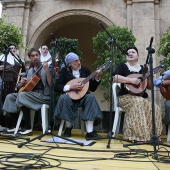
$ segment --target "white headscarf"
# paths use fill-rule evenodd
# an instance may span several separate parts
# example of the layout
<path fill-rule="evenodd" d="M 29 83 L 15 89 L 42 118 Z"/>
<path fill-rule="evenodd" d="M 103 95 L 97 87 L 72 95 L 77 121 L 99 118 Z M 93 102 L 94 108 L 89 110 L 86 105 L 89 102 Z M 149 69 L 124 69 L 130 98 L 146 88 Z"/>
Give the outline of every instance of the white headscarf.
<path fill-rule="evenodd" d="M 42 49 L 42 47 L 39 48 L 40 53 L 41 57 L 40 55 L 41 62 L 47 61 L 47 60 L 51 58 L 51 55 L 49 51 L 48 52 L 46 56 L 43 55 L 41 51 Z M 47 63 L 50 64 L 51 64 L 51 60 Z"/>

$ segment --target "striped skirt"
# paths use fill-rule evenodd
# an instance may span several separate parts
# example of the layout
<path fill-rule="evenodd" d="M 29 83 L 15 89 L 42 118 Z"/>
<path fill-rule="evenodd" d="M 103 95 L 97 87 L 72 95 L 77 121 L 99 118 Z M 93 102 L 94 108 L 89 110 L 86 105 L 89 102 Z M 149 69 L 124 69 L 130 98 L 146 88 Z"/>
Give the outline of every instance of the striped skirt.
<path fill-rule="evenodd" d="M 124 138 L 129 140 L 146 141 L 150 140 L 151 136 L 153 135 L 152 122 L 152 105 L 151 100 L 145 99 L 141 97 L 137 96 L 128 95 L 124 95 L 119 97 L 119 104 L 125 112 L 124 125 Z M 155 121 L 154 119 L 155 125 L 155 133 L 158 137 L 161 135 L 162 131 L 162 113 L 158 105 L 155 104 L 154 106 L 155 110 Z"/>

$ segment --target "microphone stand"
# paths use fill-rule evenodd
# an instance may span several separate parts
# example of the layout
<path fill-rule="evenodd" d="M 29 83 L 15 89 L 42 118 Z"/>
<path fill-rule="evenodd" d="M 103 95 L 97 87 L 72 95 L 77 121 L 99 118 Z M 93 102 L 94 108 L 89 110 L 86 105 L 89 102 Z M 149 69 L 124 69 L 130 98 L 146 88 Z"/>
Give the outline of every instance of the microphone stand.
<path fill-rule="evenodd" d="M 55 59 L 56 53 L 57 39 L 54 38 L 53 33 L 51 33 L 52 38 L 52 42 L 50 43 L 52 47 L 52 52 L 51 50 L 52 58 L 52 64 L 51 75 L 51 79 L 50 96 L 50 101 L 49 112 L 49 116 L 48 120 L 50 121 L 50 113 L 53 113 L 54 111 L 54 93 L 55 79 L 56 75 L 55 74 L 56 72 L 54 71 Z M 82 146 L 84 145 L 84 143 L 78 142 L 71 139 L 65 138 L 58 135 L 53 134 L 51 131 L 52 130 L 46 129 L 45 133 L 38 136 L 26 142 L 25 142 L 18 144 L 18 148 L 20 148 L 25 145 L 37 139 L 39 139 L 39 140 L 43 137 L 50 134 L 50 135 L 66 140 L 79 145 Z"/>
<path fill-rule="evenodd" d="M 108 143 L 106 147 L 109 148 L 110 148 L 110 145 L 111 139 L 115 139 L 120 140 L 120 138 L 118 138 L 112 137 L 113 133 L 111 130 L 112 129 L 111 125 L 113 124 L 112 121 L 112 111 L 113 107 L 112 104 L 113 92 L 112 87 L 113 81 L 112 77 L 113 69 L 113 63 L 114 49 L 116 48 L 120 51 L 121 51 L 122 54 L 126 54 L 126 52 L 119 47 L 116 43 L 116 39 L 110 35 L 110 34 L 102 24 L 103 23 L 99 23 L 100 25 L 110 38 L 109 43 L 108 43 L 110 47 L 110 54 L 111 52 L 110 57 L 111 64 L 110 71 L 110 109 L 109 107 L 110 111 L 110 127 L 109 125 L 110 131 L 108 133 L 107 138 L 109 138 Z M 122 139 L 122 140 L 127 141 L 126 139 Z"/>
<path fill-rule="evenodd" d="M 154 99 L 154 94 L 153 77 L 153 61 L 152 54 L 156 53 L 155 52 L 155 51 L 152 47 L 153 37 L 151 37 L 150 43 L 149 47 L 146 48 L 147 51 L 148 49 L 148 54 L 146 62 L 146 66 L 149 62 L 150 69 L 150 73 L 151 85 L 151 96 L 152 104 L 151 102 L 152 106 L 152 135 L 150 139 L 150 141 L 146 142 L 131 144 L 124 144 L 123 147 L 125 147 L 137 145 L 141 145 L 148 144 L 153 146 L 154 152 L 153 157 L 157 160 L 158 160 L 158 156 L 156 148 L 156 146 L 162 145 L 165 146 L 170 147 L 170 145 L 164 144 L 158 140 L 158 138 L 156 134 L 155 116 Z"/>

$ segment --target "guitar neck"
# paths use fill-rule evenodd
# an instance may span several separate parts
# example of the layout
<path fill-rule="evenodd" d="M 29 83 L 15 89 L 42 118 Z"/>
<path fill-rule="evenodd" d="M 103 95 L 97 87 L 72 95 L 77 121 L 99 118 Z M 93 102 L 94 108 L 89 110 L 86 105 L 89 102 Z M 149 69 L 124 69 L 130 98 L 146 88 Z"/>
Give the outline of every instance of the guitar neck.
<path fill-rule="evenodd" d="M 107 61 L 107 62 L 103 64 L 103 65 L 99 67 L 99 70 L 103 71 L 104 70 L 110 67 L 112 63 L 111 61 Z M 97 71 L 94 71 L 94 72 L 90 74 L 87 78 L 82 81 L 83 84 L 85 84 L 92 78 L 96 75 L 97 75 Z"/>
<path fill-rule="evenodd" d="M 158 72 L 159 72 L 162 67 L 163 66 L 158 66 L 154 68 L 153 67 L 153 72 L 154 74 Z M 145 74 L 143 77 L 143 81 L 144 80 L 150 76 L 150 72 L 148 72 L 146 73 Z"/>
<path fill-rule="evenodd" d="M 150 76 L 150 72 L 148 72 L 144 74 L 143 79 L 144 80 Z"/>
<path fill-rule="evenodd" d="M 94 77 L 97 73 L 95 70 L 94 72 L 87 77 L 87 78 L 82 81 L 83 84 L 86 84 L 90 79 Z"/>

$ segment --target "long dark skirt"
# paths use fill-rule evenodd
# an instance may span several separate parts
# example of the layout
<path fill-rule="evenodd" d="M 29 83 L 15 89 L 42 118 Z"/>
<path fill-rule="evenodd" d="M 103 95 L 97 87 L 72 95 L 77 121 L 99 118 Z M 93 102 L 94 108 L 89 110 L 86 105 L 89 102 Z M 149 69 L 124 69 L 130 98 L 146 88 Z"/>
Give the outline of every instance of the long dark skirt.
<path fill-rule="evenodd" d="M 0 117 L 0 125 L 4 127 L 12 128 L 15 127 L 16 123 L 16 122 L 18 119 L 18 114 L 9 114 L 3 115 L 3 112 L 1 112 Z M 15 88 L 16 86 L 16 81 L 12 82 L 7 82 L 5 81 L 3 85 L 3 90 L 2 90 L 3 92 L 1 98 L 2 106 L 1 104 L 1 109 L 2 111 L 2 107 L 6 97 L 8 94 L 16 92 Z"/>

